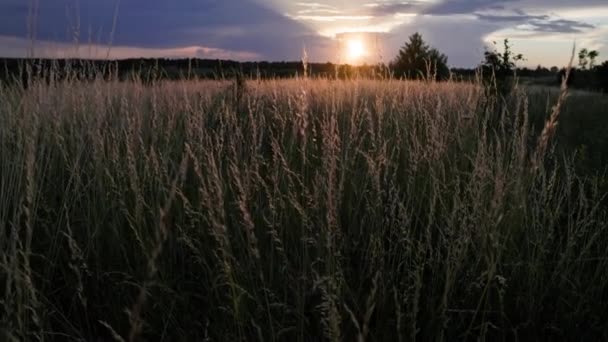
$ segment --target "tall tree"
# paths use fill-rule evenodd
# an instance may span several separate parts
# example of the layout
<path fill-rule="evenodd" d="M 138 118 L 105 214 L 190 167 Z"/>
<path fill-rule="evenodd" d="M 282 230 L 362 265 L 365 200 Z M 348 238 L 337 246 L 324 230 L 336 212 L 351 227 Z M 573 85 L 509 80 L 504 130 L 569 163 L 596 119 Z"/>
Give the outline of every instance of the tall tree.
<path fill-rule="evenodd" d="M 599 55 L 598 51 L 594 50 L 590 50 L 588 54 L 589 62 L 589 69 L 591 69 L 591 70 L 595 67 L 596 59 Z"/>
<path fill-rule="evenodd" d="M 449 69 L 447 65 L 447 56 L 443 54 L 436 49 L 429 46 L 418 32 L 409 37 L 409 41 L 400 49 L 398 54 L 395 59 L 391 62 L 391 67 L 399 77 L 406 77 L 412 79 L 430 78 L 439 79 L 447 79 L 449 76 Z"/>
<path fill-rule="evenodd" d="M 589 56 L 589 52 L 588 49 L 584 48 L 579 51 L 579 56 L 578 54 L 579 60 L 579 66 L 582 70 L 586 70 L 588 63 L 589 65 L 589 59 L 588 61 Z"/>

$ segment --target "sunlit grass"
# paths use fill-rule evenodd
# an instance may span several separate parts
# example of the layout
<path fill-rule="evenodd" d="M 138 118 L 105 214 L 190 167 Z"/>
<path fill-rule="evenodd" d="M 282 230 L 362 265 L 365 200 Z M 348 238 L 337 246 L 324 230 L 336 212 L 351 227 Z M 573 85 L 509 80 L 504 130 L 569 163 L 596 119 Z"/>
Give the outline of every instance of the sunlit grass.
<path fill-rule="evenodd" d="M 301 79 L 252 81 L 236 89 L 231 82 L 187 81 L 154 83 L 99 81 L 85 83 L 66 81 L 56 84 L 34 83 L 26 90 L 0 86 L 0 272 L 2 299 L 0 335 L 5 340 L 140 340 L 179 340 L 394 341 L 517 338 L 600 339 L 606 336 L 608 261 L 605 249 L 608 237 L 602 168 L 579 168 L 582 156 L 566 126 L 605 108 L 603 97 L 568 98 L 562 109 L 558 130 L 546 138 L 548 145 L 538 152 L 538 138 L 558 94 L 516 90 L 506 99 L 493 98 L 477 84 L 357 80 L 343 81 Z"/>

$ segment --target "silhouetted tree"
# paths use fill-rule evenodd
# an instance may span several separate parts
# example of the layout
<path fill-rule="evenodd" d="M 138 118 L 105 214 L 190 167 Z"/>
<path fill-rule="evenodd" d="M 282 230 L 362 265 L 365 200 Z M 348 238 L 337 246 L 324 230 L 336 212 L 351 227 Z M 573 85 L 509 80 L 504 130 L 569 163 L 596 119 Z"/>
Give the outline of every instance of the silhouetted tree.
<path fill-rule="evenodd" d="M 599 53 L 595 50 L 593 50 L 588 53 L 589 63 L 589 68 L 591 71 L 595 67 L 595 63 L 596 59 L 599 55 Z"/>
<path fill-rule="evenodd" d="M 541 66 L 543 65 L 538 65 L 535 71 L 535 72 L 537 76 L 541 75 L 545 75 L 550 73 L 550 70 L 545 67 Z"/>
<path fill-rule="evenodd" d="M 589 50 L 585 48 L 584 48 L 579 51 L 579 67 L 583 70 L 587 70 L 587 66 L 589 70 L 591 70 L 595 67 L 595 63 L 596 59 L 599 55 L 599 53 L 595 50 Z"/>
<path fill-rule="evenodd" d="M 495 48 L 491 50 L 486 50 L 484 53 L 484 60 L 482 66 L 484 70 L 484 74 L 492 74 L 499 80 L 514 74 L 517 62 L 524 60 L 523 54 L 516 54 L 511 50 L 511 46 L 508 39 L 504 39 L 503 46 L 503 50 L 501 53 L 496 47 L 497 43 L 493 42 Z"/>
<path fill-rule="evenodd" d="M 524 59 L 523 54 L 515 54 L 512 50 L 508 39 L 504 39 L 503 44 L 503 50 L 501 53 L 496 47 L 497 43 L 493 42 L 495 47 L 491 50 L 486 49 L 484 53 L 484 59 L 481 66 L 485 82 L 489 89 L 493 90 L 500 94 L 505 95 L 509 93 L 513 87 L 513 77 L 516 71 L 516 63 Z"/>
<path fill-rule="evenodd" d="M 431 78 L 439 80 L 448 78 L 450 72 L 447 63 L 448 57 L 437 50 L 427 45 L 420 34 L 416 31 L 409 39 L 401 49 L 396 57 L 391 63 L 391 68 L 395 71 L 396 75 L 400 77 L 404 76 L 408 78 L 418 79 L 425 78 Z"/>
<path fill-rule="evenodd" d="M 579 59 L 579 66 L 582 70 L 586 70 L 586 69 L 588 62 L 588 50 L 585 48 L 584 48 L 580 50 L 578 55 Z"/>

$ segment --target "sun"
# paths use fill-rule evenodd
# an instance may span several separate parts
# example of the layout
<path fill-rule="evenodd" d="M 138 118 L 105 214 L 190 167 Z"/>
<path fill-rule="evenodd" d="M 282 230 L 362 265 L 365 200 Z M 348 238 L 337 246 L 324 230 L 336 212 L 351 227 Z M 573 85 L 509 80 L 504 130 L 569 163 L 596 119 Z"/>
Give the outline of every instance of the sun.
<path fill-rule="evenodd" d="M 346 54 L 348 59 L 354 61 L 359 59 L 364 56 L 365 56 L 366 53 L 365 46 L 362 40 L 358 39 L 351 39 L 346 42 Z"/>

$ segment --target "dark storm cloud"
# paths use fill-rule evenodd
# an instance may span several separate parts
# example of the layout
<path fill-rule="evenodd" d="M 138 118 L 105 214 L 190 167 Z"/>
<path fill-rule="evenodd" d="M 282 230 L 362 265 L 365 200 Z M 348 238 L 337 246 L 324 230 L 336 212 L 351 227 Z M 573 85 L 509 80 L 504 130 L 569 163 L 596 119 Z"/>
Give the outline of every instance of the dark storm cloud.
<path fill-rule="evenodd" d="M 299 56 L 303 45 L 314 51 L 323 49 L 328 42 L 306 27 L 250 0 L 231 1 L 217 0 L 185 0 L 179 1 L 153 0 L 122 0 L 118 9 L 117 23 L 112 43 L 116 45 L 152 48 L 166 48 L 199 45 L 222 49 L 254 52 L 267 58 L 293 58 Z M 40 2 L 36 24 L 36 37 L 41 40 L 60 41 L 72 41 L 76 37 L 83 42 L 90 40 L 96 43 L 109 43 L 117 0 L 46 0 Z M 28 37 L 27 21 L 28 9 L 23 0 L 1 0 L 0 5 L 0 36 Z"/>

